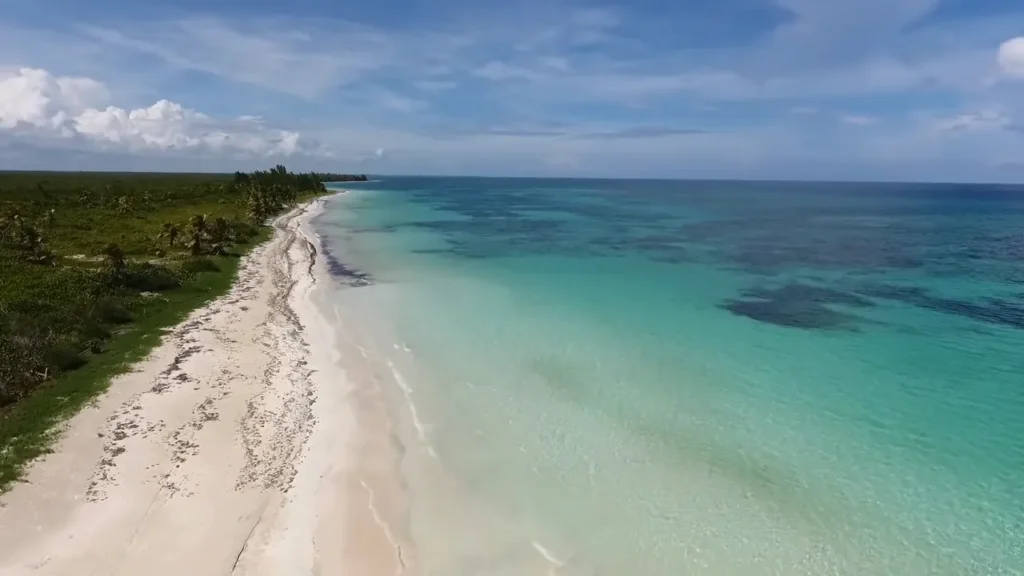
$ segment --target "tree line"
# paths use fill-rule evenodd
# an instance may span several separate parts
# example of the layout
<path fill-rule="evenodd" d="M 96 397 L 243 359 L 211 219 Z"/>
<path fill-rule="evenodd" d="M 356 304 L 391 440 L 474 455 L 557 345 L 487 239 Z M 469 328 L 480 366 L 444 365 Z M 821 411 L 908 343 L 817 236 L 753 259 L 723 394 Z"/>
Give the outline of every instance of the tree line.
<path fill-rule="evenodd" d="M 263 230 L 267 220 L 302 199 L 327 193 L 322 174 L 294 173 L 279 165 L 269 170 L 229 175 L 54 173 L 0 173 L 0 407 L 1 412 L 53 378 L 87 364 L 94 355 L 103 354 L 113 336 L 129 328 L 133 320 L 161 306 L 161 296 L 197 282 L 201 275 L 218 272 L 226 260 L 239 256 Z"/>

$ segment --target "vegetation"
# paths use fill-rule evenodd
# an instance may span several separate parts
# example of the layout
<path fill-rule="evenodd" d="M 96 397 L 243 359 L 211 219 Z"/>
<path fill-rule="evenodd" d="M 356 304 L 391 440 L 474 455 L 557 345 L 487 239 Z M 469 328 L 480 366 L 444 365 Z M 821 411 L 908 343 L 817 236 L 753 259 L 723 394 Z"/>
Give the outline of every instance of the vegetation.
<path fill-rule="evenodd" d="M 74 412 L 105 387 L 110 377 L 141 357 L 158 342 L 161 331 L 230 286 L 240 256 L 256 240 L 267 237 L 266 220 L 298 200 L 326 193 L 320 174 L 294 174 L 279 166 L 267 171 L 228 175 L 79 173 L 0 173 L 0 490 L 15 478 L 24 462 L 44 451 L 54 424 Z"/>
<path fill-rule="evenodd" d="M 314 176 L 318 177 L 323 182 L 348 182 L 352 181 L 363 182 L 368 181 L 367 175 L 351 175 L 345 174 L 323 173 L 314 173 Z"/>

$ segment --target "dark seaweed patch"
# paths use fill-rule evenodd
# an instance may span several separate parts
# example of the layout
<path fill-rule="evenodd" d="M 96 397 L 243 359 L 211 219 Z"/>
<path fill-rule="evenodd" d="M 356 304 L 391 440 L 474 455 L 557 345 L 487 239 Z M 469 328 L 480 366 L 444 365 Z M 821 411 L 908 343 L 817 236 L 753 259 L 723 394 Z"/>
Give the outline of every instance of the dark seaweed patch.
<path fill-rule="evenodd" d="M 333 277 L 341 279 L 350 286 L 365 286 L 373 283 L 370 275 L 362 272 L 350 267 L 341 261 L 329 250 L 327 246 L 323 246 L 323 253 L 328 272 Z"/>
<path fill-rule="evenodd" d="M 809 329 L 852 329 L 859 319 L 857 316 L 837 310 L 832 306 L 866 307 L 874 305 L 872 301 L 859 295 L 830 288 L 799 283 L 791 283 L 777 288 L 757 287 L 744 291 L 741 298 L 728 300 L 719 305 L 732 313 L 758 321 L 782 326 Z"/>
<path fill-rule="evenodd" d="M 856 316 L 836 311 L 826 306 L 812 302 L 783 302 L 768 300 L 727 300 L 719 306 L 734 314 L 758 321 L 785 327 L 822 330 L 851 328 L 857 320 Z"/>
<path fill-rule="evenodd" d="M 860 289 L 860 293 L 874 298 L 895 301 L 931 311 L 953 315 L 984 323 L 1006 326 L 1018 329 L 1024 329 L 1024 305 L 1002 298 L 988 297 L 975 301 L 935 296 L 924 288 L 913 286 L 901 286 L 885 284 L 871 284 Z"/>
<path fill-rule="evenodd" d="M 744 297 L 749 298 L 788 302 L 799 301 L 807 301 L 825 305 L 832 304 L 859 307 L 867 307 L 875 305 L 872 301 L 855 293 L 846 292 L 832 288 L 801 283 L 792 283 L 776 288 L 759 287 L 748 290 L 743 293 Z"/>

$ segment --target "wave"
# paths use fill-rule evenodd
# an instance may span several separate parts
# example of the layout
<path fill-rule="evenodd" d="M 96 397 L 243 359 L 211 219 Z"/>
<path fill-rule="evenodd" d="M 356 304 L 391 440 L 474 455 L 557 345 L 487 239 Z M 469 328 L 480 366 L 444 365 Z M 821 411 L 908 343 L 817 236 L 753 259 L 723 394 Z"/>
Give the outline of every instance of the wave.
<path fill-rule="evenodd" d="M 432 457 L 436 457 L 437 455 L 427 436 L 426 428 L 421 421 L 415 404 L 412 399 L 412 390 L 401 373 L 397 369 L 391 361 L 388 361 L 388 365 L 396 382 L 403 392 L 407 404 L 409 408 L 413 424 L 417 431 L 419 439 L 425 446 L 427 451 Z"/>

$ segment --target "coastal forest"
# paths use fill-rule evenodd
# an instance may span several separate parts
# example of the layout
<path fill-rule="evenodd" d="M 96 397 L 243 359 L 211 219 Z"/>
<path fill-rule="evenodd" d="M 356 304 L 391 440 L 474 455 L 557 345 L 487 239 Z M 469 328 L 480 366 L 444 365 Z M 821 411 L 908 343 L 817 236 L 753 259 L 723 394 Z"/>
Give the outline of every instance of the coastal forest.
<path fill-rule="evenodd" d="M 64 173 L 0 173 L 0 490 L 16 477 L 23 463 L 45 450 L 51 428 L 105 388 L 110 377 L 126 369 L 158 343 L 163 330 L 181 321 L 190 311 L 229 289 L 241 255 L 270 234 L 268 220 L 299 201 L 327 193 L 325 182 L 366 180 L 365 176 L 289 172 L 283 165 L 269 170 L 230 174 Z"/>

